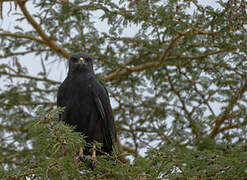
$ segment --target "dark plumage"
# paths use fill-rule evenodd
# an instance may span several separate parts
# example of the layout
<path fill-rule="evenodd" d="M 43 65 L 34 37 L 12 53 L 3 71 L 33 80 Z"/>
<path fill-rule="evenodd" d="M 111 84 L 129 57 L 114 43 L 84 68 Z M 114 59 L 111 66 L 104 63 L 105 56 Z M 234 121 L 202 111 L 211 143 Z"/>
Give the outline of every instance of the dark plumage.
<path fill-rule="evenodd" d="M 69 62 L 69 69 L 68 74 L 66 78 L 59 88 L 57 98 L 57 103 L 58 107 L 65 107 L 65 109 L 59 118 L 65 122 L 70 125 L 75 126 L 75 131 L 80 132 L 86 136 L 86 140 L 89 144 L 95 141 L 102 143 L 102 151 L 111 154 L 116 142 L 116 132 L 114 122 L 113 114 L 107 90 L 101 82 L 97 80 L 95 74 L 94 74 L 92 58 L 86 53 L 75 53 L 70 57 Z M 84 149 L 84 154 L 89 155 L 89 148 Z"/>

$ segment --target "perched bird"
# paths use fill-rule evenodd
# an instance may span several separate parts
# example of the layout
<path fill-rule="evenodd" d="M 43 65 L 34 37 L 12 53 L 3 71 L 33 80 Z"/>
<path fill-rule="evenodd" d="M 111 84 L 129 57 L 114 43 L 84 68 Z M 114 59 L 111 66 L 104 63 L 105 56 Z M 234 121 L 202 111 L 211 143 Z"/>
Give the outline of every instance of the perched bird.
<path fill-rule="evenodd" d="M 116 143 L 116 133 L 113 114 L 107 90 L 101 82 L 97 80 L 93 69 L 93 60 L 91 56 L 85 53 L 78 52 L 72 55 L 69 60 L 69 68 L 68 75 L 59 88 L 57 96 L 57 103 L 58 107 L 65 107 L 65 110 L 60 114 L 59 118 L 67 124 L 75 127 L 75 131 L 80 132 L 86 137 L 86 142 L 91 144 L 95 141 L 102 143 L 101 151 L 102 151 L 111 155 Z M 89 151 L 90 149 L 89 147 L 85 147 L 83 151 L 83 155 L 90 155 Z M 97 153 L 94 151 L 92 155 L 94 159 Z M 101 154 L 98 151 L 97 154 Z"/>

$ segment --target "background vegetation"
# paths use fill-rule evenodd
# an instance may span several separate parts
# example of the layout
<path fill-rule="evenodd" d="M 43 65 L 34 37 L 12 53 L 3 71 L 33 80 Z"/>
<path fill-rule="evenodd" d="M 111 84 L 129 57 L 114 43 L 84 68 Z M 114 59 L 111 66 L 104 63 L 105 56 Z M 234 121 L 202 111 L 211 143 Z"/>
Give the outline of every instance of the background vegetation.
<path fill-rule="evenodd" d="M 166 179 L 233 179 L 247 177 L 247 92 L 247 29 L 246 0 L 217 1 L 217 7 L 201 5 L 197 0 L 184 1 L 180 0 L 133 0 L 129 1 L 93 0 L 89 1 L 83 0 L 36 0 L 32 1 L 18 0 L 1 0 L 0 10 L 9 6 L 8 16 L 17 16 L 15 30 L 4 27 L 0 28 L 0 80 L 0 179 L 81 179 L 85 178 L 100 179 Z M 48 73 L 49 62 L 67 61 L 70 54 L 78 51 L 88 52 L 94 56 L 97 75 L 106 85 L 111 97 L 119 140 L 119 154 L 112 157 L 98 157 L 95 171 L 91 171 L 85 163 L 75 164 L 75 157 L 81 147 L 85 145 L 82 135 L 73 132 L 72 128 L 65 125 L 57 120 L 57 115 L 60 110 L 56 108 L 56 92 L 61 81 L 55 79 Z M 20 58 L 35 57 L 34 61 L 42 65 L 39 72 L 34 75 L 30 73 L 31 69 L 20 62 Z M 52 72 L 60 72 L 57 67 L 53 65 Z M 107 26 L 97 26 L 102 20 Z M 29 23 L 29 28 L 22 27 L 25 22 Z M 3 19 L 8 15 L 0 12 Z M 125 32 L 132 31 L 130 35 Z"/>

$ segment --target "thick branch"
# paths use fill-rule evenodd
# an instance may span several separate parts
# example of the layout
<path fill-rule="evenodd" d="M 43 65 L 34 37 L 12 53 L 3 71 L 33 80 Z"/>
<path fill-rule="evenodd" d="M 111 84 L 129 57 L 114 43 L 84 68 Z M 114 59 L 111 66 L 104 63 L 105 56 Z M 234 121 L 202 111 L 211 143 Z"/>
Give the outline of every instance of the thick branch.
<path fill-rule="evenodd" d="M 68 59 L 70 55 L 69 54 L 68 52 L 57 44 L 47 35 L 45 33 L 41 28 L 39 24 L 35 21 L 29 13 L 25 6 L 25 1 L 19 0 L 17 2 L 19 6 L 27 20 L 32 26 L 43 40 L 52 50 L 59 54 Z"/>

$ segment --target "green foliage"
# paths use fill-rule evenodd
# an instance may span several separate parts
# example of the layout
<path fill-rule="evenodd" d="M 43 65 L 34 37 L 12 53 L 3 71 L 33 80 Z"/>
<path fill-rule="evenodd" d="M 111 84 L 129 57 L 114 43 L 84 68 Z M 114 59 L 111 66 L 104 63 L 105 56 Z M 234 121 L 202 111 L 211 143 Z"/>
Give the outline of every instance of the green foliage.
<path fill-rule="evenodd" d="M 205 179 L 227 179 L 242 178 L 247 176 L 245 167 L 246 165 L 246 158 L 243 156 L 247 153 L 238 148 L 219 150 L 214 151 L 210 150 L 204 150 L 200 151 L 193 149 L 189 149 L 182 147 L 177 147 L 172 145 L 163 147 L 159 150 L 150 150 L 147 157 L 149 161 L 153 165 L 149 165 L 150 171 L 149 171 L 152 177 L 169 178 L 174 179 L 178 178 L 181 179 L 190 179 L 194 178 Z"/>
<path fill-rule="evenodd" d="M 28 1 L 24 5 L 21 0 L 10 3 L 17 5 L 17 9 L 11 8 L 6 2 L 0 3 L 5 9 L 9 7 L 9 12 L 3 14 L 3 22 L 10 14 L 15 20 L 13 28 L 1 27 L 0 34 L 0 70 L 0 178 L 9 179 L 136 179 L 231 179 L 246 178 L 247 100 L 247 66 L 246 61 L 247 57 L 246 0 L 228 1 L 217 1 L 217 6 L 211 1 L 205 6 L 196 1 L 172 0 L 163 1 L 155 0 L 86 1 L 82 0 L 64 1 L 42 0 Z M 68 55 L 77 51 L 84 51 L 93 55 L 96 74 L 103 82 L 108 89 L 114 108 L 114 114 L 120 142 L 119 153 L 111 157 L 106 155 L 97 157 L 95 171 L 91 171 L 87 163 L 74 163 L 81 147 L 85 146 L 85 141 L 81 134 L 75 133 L 72 128 L 58 121 L 57 115 L 62 109 L 56 109 L 56 92 L 61 81 L 54 80 L 53 73 L 60 73 L 57 67 L 50 64 L 65 61 Z M 39 72 L 33 72 L 33 67 L 25 66 L 30 63 L 41 64 Z M 126 162 L 119 157 L 127 157 Z M 29 22 L 28 27 L 24 26 L 25 22 Z"/>
<path fill-rule="evenodd" d="M 18 179 L 22 177 L 31 177 L 40 178 L 57 177 L 59 180 L 59 177 L 80 177 L 80 171 L 75 167 L 74 162 L 74 158 L 79 151 L 79 149 L 84 147 L 85 143 L 83 136 L 79 133 L 73 132 L 73 127 L 69 127 L 62 122 L 58 120 L 58 113 L 62 111 L 59 109 L 53 110 L 48 113 L 39 107 L 36 119 L 34 119 L 29 121 L 27 129 L 28 129 L 26 141 L 28 141 L 28 144 L 26 148 L 21 147 L 15 150 L 15 154 L 11 154 L 16 158 L 21 160 L 16 165 L 15 163 L 10 165 L 3 163 L 1 167 L 2 170 L 3 178 L 9 179 L 10 178 L 14 178 Z M 3 161 L 5 158 L 9 158 L 4 156 Z M 9 171 L 3 171 L 7 169 Z"/>

